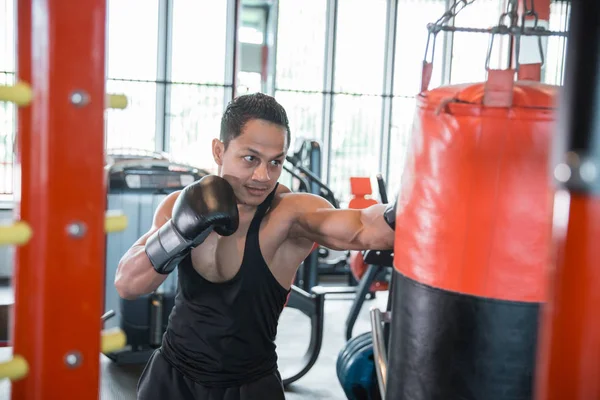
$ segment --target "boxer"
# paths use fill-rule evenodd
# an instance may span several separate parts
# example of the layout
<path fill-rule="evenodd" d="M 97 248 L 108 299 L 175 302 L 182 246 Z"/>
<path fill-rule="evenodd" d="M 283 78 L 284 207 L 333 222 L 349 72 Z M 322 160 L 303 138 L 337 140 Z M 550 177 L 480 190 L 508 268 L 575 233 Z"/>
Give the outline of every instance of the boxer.
<path fill-rule="evenodd" d="M 286 110 L 272 97 L 258 93 L 238 97 L 228 105 L 222 117 L 220 137 L 213 140 L 212 150 L 218 171 L 166 197 L 156 210 L 151 229 L 131 246 L 119 263 L 115 283 L 119 296 L 129 300 L 153 292 L 176 267 L 178 272 L 179 288 L 162 343 L 149 360 L 138 382 L 138 400 L 170 399 L 284 400 L 284 390 L 278 370 L 275 341 L 279 317 L 283 309 L 298 267 L 311 251 L 315 243 L 339 250 L 393 249 L 395 205 L 374 205 L 365 209 L 336 209 L 322 197 L 306 193 L 293 193 L 278 182 L 290 141 L 290 131 Z"/>

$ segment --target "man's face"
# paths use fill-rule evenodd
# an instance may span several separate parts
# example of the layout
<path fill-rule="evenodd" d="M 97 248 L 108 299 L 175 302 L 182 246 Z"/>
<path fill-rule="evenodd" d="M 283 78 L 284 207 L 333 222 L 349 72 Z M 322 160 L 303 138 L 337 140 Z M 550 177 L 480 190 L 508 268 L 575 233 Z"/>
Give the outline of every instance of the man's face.
<path fill-rule="evenodd" d="M 286 128 L 260 119 L 254 119 L 247 122 L 243 127 L 241 135 L 230 141 L 226 151 L 223 143 L 216 138 L 213 142 L 213 152 L 216 163 L 220 166 L 220 173 L 231 185 L 239 202 L 247 205 L 256 206 L 263 202 L 274 187 L 281 174 L 286 152 Z"/>

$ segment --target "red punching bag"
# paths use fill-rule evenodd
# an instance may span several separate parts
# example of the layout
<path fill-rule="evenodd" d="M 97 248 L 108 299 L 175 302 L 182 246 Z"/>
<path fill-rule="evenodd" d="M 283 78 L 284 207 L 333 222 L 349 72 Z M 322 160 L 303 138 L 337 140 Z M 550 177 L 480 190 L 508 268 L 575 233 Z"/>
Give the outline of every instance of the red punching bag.
<path fill-rule="evenodd" d="M 449 86 L 423 92 L 419 95 L 408 159 L 398 200 L 394 254 L 395 279 L 386 399 L 399 400 L 501 400 L 530 399 L 532 391 L 540 305 L 547 297 L 547 273 L 551 235 L 552 191 L 548 174 L 550 140 L 554 125 L 554 107 L 557 88 L 537 82 L 514 81 L 514 71 L 490 70 L 487 82 Z"/>

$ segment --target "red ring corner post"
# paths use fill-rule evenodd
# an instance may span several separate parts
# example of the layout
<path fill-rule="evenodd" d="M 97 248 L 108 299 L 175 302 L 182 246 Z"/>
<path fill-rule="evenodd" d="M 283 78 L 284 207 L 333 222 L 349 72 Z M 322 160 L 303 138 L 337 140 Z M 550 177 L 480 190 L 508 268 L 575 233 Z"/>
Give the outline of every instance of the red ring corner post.
<path fill-rule="evenodd" d="M 30 106 L 19 109 L 18 124 L 17 170 L 21 171 L 15 190 L 15 217 L 30 224 L 33 234 L 29 242 L 17 249 L 14 278 L 15 302 L 12 335 L 14 353 L 23 356 L 29 365 L 29 372 L 23 379 L 12 382 L 12 399 L 73 398 L 84 400 L 98 399 L 101 314 L 103 309 L 105 188 L 104 176 L 105 43 L 106 0 L 75 1 L 43 0 L 21 0 L 18 9 L 18 79 L 29 84 L 34 92 Z"/>

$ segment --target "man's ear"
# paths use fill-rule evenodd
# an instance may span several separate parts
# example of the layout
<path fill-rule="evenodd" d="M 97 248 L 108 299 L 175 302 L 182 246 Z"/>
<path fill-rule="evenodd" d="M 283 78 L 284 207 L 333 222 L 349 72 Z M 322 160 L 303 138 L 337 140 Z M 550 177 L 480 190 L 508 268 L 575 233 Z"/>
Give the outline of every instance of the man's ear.
<path fill-rule="evenodd" d="M 214 138 L 212 142 L 212 149 L 214 161 L 216 162 L 218 166 L 222 166 L 224 151 L 225 151 L 224 144 L 223 142 L 216 138 Z"/>

